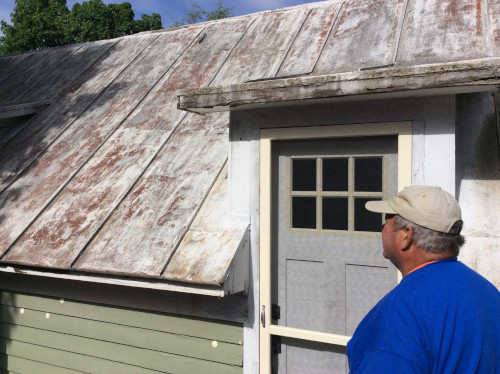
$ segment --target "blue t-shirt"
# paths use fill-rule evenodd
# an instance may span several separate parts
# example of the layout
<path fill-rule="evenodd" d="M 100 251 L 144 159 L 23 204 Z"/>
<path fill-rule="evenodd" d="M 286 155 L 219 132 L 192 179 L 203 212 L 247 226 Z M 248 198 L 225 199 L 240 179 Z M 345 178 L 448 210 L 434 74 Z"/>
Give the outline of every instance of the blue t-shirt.
<path fill-rule="evenodd" d="M 500 293 L 491 283 L 456 259 L 450 259 L 429 264 L 409 274 L 371 310 L 359 325 L 347 347 L 347 352 L 351 374 L 430 373 L 437 374 L 500 373 Z"/>

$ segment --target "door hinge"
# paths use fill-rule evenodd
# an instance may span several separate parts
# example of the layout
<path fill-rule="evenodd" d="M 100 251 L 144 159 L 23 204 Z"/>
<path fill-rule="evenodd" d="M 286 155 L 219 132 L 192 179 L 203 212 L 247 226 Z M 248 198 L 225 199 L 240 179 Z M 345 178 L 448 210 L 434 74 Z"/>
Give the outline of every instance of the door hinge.
<path fill-rule="evenodd" d="M 276 355 L 281 353 L 281 346 L 282 342 L 281 340 L 281 336 L 273 336 L 272 339 L 272 354 Z"/>
<path fill-rule="evenodd" d="M 280 306 L 276 304 L 272 304 L 272 306 L 271 315 L 273 320 L 279 320 L 280 318 Z"/>

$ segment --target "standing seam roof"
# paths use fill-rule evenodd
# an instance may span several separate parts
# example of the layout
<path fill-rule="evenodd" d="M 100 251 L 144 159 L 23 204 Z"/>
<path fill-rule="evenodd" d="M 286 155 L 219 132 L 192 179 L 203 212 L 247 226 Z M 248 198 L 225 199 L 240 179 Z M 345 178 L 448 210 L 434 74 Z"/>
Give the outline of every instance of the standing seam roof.
<path fill-rule="evenodd" d="M 215 87 L 293 76 L 316 76 L 390 66 L 408 66 L 500 56 L 500 6 L 494 0 L 349 0 L 328 1 L 116 39 L 44 50 L 0 58 L 0 107 L 48 101 L 52 104 L 31 119 L 27 125 L 0 146 L 0 262 L 36 268 L 160 279 L 213 285 L 222 283 L 248 224 L 245 219 L 231 217 L 225 201 L 229 119 L 227 114 L 212 114 L 202 117 L 178 111 L 176 93 L 178 89 Z"/>

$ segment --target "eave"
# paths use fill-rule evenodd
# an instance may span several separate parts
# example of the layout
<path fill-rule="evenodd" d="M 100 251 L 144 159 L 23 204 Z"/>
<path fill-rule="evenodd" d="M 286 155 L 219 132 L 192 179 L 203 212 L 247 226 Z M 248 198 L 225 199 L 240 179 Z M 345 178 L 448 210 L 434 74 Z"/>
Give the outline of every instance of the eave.
<path fill-rule="evenodd" d="M 181 90 L 178 94 L 178 108 L 184 110 L 202 114 L 212 112 L 246 108 L 298 104 L 305 101 L 325 101 L 344 98 L 372 95 L 390 97 L 395 95 L 402 96 L 418 96 L 424 94 L 459 93 L 497 90 L 500 80 L 500 57 L 473 60 L 403 67 L 390 67 L 316 76 L 305 76 L 264 80 L 235 85 L 205 88 L 196 88 Z"/>
<path fill-rule="evenodd" d="M 179 282 L 172 282 L 163 280 L 145 279 L 141 280 L 115 276 L 92 274 L 75 274 L 65 272 L 43 271 L 13 266 L 0 266 L 0 273 L 5 273 L 25 275 L 36 277 L 52 278 L 53 279 L 78 281 L 90 283 L 106 284 L 120 286 L 168 291 L 219 297 L 223 297 L 230 294 L 224 285 L 217 286 L 192 284 Z"/>

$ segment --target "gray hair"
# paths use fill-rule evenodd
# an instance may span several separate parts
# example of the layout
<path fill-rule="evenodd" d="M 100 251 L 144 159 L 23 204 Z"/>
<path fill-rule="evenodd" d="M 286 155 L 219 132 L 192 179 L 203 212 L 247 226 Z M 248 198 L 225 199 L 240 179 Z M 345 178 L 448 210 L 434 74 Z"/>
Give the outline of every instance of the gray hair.
<path fill-rule="evenodd" d="M 461 220 L 457 221 L 450 230 L 450 234 L 437 231 L 423 227 L 405 219 L 398 215 L 394 215 L 394 231 L 398 231 L 406 226 L 412 227 L 413 231 L 413 241 L 415 245 L 429 253 L 449 253 L 451 252 L 454 257 L 458 256 L 460 248 L 465 242 L 464 237 L 460 234 L 463 224 Z"/>

